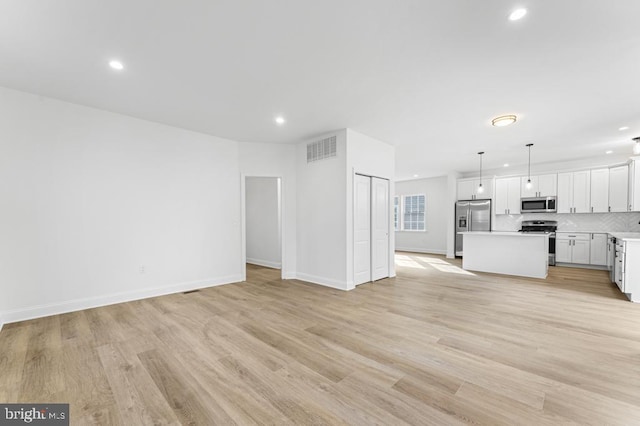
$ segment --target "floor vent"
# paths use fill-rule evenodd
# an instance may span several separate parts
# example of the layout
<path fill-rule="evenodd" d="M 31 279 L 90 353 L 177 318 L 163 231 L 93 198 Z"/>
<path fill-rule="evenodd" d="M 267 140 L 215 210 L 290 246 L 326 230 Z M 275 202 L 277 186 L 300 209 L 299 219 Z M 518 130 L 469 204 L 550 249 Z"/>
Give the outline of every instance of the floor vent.
<path fill-rule="evenodd" d="M 324 159 L 336 156 L 337 148 L 337 140 L 336 135 L 319 141 L 313 142 L 307 144 L 307 163 L 313 162 Z"/>
<path fill-rule="evenodd" d="M 198 289 L 194 289 L 196 290 L 192 290 L 183 292 L 183 294 L 186 294 L 184 295 L 194 293 L 201 291 Z"/>

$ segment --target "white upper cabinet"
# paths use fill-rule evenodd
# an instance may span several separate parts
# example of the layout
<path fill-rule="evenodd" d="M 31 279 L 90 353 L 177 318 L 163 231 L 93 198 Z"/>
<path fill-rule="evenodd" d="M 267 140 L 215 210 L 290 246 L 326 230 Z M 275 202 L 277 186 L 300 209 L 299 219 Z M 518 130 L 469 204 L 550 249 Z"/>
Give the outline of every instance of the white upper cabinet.
<path fill-rule="evenodd" d="M 495 211 L 496 215 L 507 214 L 520 214 L 520 201 L 521 195 L 520 193 L 521 179 L 517 177 L 511 178 L 499 178 L 495 180 L 496 191 L 495 192 Z"/>
<path fill-rule="evenodd" d="M 591 211 L 590 200 L 590 170 L 583 171 L 562 173 L 558 173 L 557 197 L 558 195 L 557 208 L 557 213 L 586 213 Z"/>
<path fill-rule="evenodd" d="M 538 186 L 539 196 L 545 197 L 546 196 L 557 196 L 557 174 L 547 174 L 538 176 Z"/>
<path fill-rule="evenodd" d="M 628 211 L 629 183 L 629 168 L 626 164 L 622 166 L 616 167 L 610 169 L 609 190 L 609 212 L 624 212 Z"/>
<path fill-rule="evenodd" d="M 590 211 L 590 170 L 585 170 L 587 171 L 574 172 L 573 185 L 573 190 L 574 194 L 573 199 L 574 209 L 574 213 L 586 213 Z"/>
<path fill-rule="evenodd" d="M 531 188 L 527 189 L 527 177 L 521 177 L 521 198 L 536 197 L 557 196 L 557 174 L 547 174 L 545 175 L 541 175 L 531 176 Z"/>
<path fill-rule="evenodd" d="M 557 201 L 557 213 L 573 213 L 573 173 L 559 173 L 558 176 Z"/>
<path fill-rule="evenodd" d="M 640 157 L 633 157 L 629 164 L 628 175 L 629 175 L 628 184 L 628 211 L 640 211 Z"/>
<path fill-rule="evenodd" d="M 608 212 L 609 208 L 609 168 L 604 168 L 602 169 L 595 169 L 591 170 L 591 212 L 598 213 Z"/>
<path fill-rule="evenodd" d="M 482 181 L 484 191 L 481 193 L 478 192 L 480 181 L 477 177 L 474 179 L 462 179 L 457 181 L 457 199 L 460 200 L 485 199 L 489 199 L 493 197 L 493 178 L 483 178 Z"/>

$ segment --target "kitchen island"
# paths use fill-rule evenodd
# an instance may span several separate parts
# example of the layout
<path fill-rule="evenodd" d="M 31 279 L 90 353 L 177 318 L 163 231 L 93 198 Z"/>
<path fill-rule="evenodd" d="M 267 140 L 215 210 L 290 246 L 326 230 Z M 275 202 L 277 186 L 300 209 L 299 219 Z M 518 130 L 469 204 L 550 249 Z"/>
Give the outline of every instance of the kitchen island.
<path fill-rule="evenodd" d="M 486 272 L 544 279 L 548 276 L 548 258 L 549 234 L 544 234 L 492 231 L 494 232 L 463 232 L 463 269 L 473 271 Z"/>

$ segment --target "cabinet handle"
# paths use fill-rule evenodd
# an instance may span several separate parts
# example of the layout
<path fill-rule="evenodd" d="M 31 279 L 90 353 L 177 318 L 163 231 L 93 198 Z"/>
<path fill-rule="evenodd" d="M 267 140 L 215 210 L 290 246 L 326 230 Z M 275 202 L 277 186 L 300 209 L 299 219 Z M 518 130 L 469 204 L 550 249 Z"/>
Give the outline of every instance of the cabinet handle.
<path fill-rule="evenodd" d="M 608 210 L 608 212 L 611 212 L 611 208 L 609 205 Z"/>

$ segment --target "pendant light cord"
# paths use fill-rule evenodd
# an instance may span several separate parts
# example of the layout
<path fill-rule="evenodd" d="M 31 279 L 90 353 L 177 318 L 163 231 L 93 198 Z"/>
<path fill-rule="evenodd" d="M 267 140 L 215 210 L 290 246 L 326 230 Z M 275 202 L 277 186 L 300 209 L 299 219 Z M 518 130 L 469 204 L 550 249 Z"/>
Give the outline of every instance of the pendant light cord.
<path fill-rule="evenodd" d="M 529 150 L 528 155 L 528 182 L 529 182 L 532 180 L 530 179 L 531 175 L 530 171 L 531 169 L 531 146 L 533 146 L 533 143 L 530 143 L 525 146 L 527 146 Z"/>

